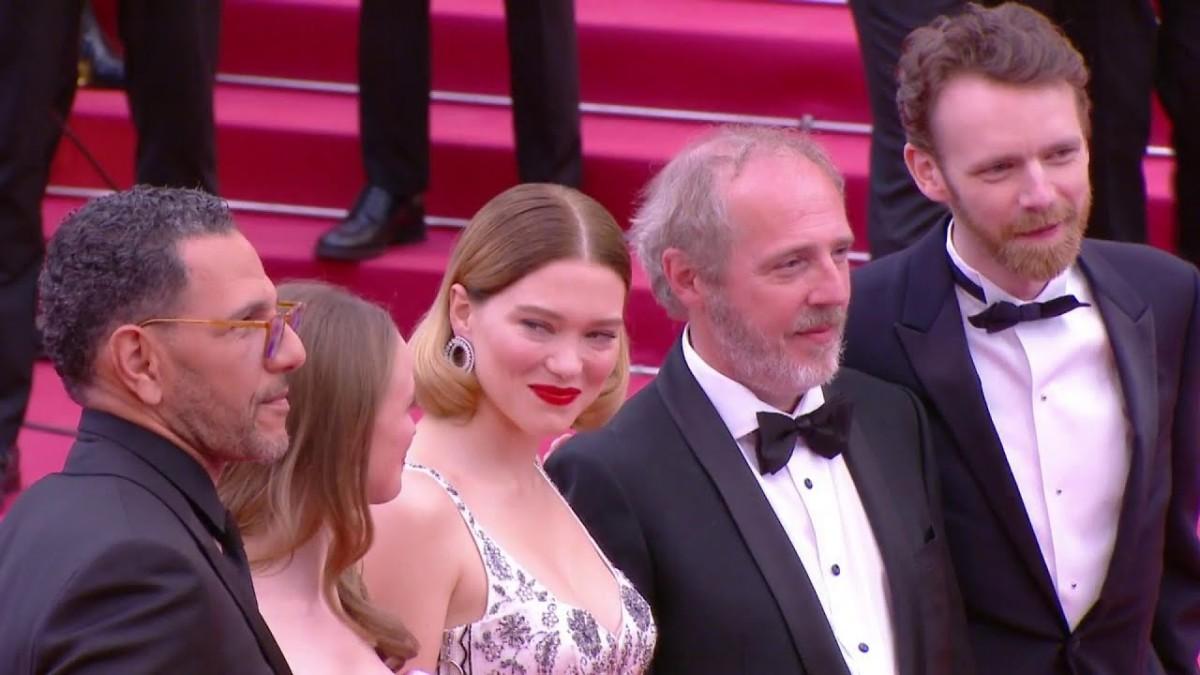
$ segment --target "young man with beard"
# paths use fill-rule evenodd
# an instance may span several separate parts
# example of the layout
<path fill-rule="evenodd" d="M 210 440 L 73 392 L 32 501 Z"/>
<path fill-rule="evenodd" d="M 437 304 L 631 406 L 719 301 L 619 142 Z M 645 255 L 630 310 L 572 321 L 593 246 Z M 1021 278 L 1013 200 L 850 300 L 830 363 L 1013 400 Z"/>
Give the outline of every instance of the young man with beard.
<path fill-rule="evenodd" d="M 907 250 L 857 270 L 847 329 L 847 364 L 914 390 L 927 405 L 941 475 L 947 531 L 967 612 L 977 671 L 983 673 L 1123 675 L 1196 672 L 1200 633 L 1200 546 L 1196 537 L 1200 438 L 1200 276 L 1195 268 L 1163 252 L 1143 246 L 1083 239 L 1090 203 L 1086 69 L 1080 56 L 1042 15 L 1010 3 L 990 10 L 974 6 L 955 18 L 942 17 L 908 36 L 900 63 L 898 104 L 907 135 L 904 160 L 923 194 L 950 207 L 951 220 Z"/>
<path fill-rule="evenodd" d="M 287 450 L 285 374 L 304 363 L 305 352 L 292 329 L 299 316 L 297 307 L 277 307 L 275 290 L 251 244 L 234 228 L 228 208 L 218 198 L 196 190 L 138 188 L 93 200 L 67 218 L 52 238 L 40 282 L 42 326 L 46 349 L 72 398 L 85 407 L 63 472 L 44 478 L 22 494 L 0 524 L 0 660 L 6 673 L 289 673 L 287 665 L 257 609 L 241 540 L 213 485 L 224 467 L 233 461 L 273 462 Z"/>
<path fill-rule="evenodd" d="M 853 237 L 846 218 L 841 178 L 823 151 L 806 136 L 784 130 L 723 128 L 682 151 L 652 182 L 632 228 L 635 245 L 661 304 L 688 324 L 654 382 L 633 397 L 604 429 L 570 439 L 548 459 L 548 471 L 606 554 L 650 603 L 659 631 L 654 673 L 736 673 L 957 675 L 966 672 L 964 625 L 944 544 L 925 416 L 914 396 L 895 386 L 838 366 L 849 290 L 848 255 Z"/>

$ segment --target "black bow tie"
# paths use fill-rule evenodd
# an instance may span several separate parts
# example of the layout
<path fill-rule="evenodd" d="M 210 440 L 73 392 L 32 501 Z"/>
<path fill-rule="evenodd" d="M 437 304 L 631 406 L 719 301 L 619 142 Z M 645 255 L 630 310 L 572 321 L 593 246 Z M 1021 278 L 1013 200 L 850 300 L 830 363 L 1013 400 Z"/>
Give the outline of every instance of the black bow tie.
<path fill-rule="evenodd" d="M 999 301 L 990 305 L 983 311 L 968 317 L 968 321 L 975 327 L 985 329 L 989 334 L 1006 330 L 1022 322 L 1033 321 L 1060 316 L 1077 308 L 1091 306 L 1073 296 L 1068 294 L 1043 302 L 1024 303 L 1019 305 L 1005 301 Z M 982 288 L 968 277 L 950 260 L 950 266 L 955 282 L 968 293 L 982 302 L 986 302 L 986 297 Z"/>
<path fill-rule="evenodd" d="M 810 413 L 795 418 L 781 413 L 759 412 L 757 418 L 759 425 L 756 450 L 761 474 L 774 474 L 786 465 L 794 449 L 797 435 L 803 439 L 811 450 L 830 460 L 846 449 L 851 417 L 852 405 L 847 401 L 836 399 L 826 401 L 821 407 Z"/>

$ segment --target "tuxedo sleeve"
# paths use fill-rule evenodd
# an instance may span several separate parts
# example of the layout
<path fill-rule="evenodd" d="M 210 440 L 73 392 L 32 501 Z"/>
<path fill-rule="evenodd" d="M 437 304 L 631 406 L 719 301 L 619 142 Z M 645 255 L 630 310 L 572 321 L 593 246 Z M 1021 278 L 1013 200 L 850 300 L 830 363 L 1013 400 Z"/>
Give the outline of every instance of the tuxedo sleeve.
<path fill-rule="evenodd" d="M 1164 570 L 1152 636 L 1155 651 L 1167 672 L 1176 675 L 1200 673 L 1196 663 L 1200 649 L 1200 541 L 1197 537 L 1197 520 L 1200 513 L 1200 276 L 1193 268 L 1190 316 L 1184 321 L 1187 327 L 1185 336 L 1172 435 L 1172 490 L 1166 523 Z"/>
<path fill-rule="evenodd" d="M 612 564 L 622 571 L 651 607 L 655 606 L 651 559 L 642 527 L 616 471 L 606 456 L 605 444 L 615 443 L 619 440 L 605 429 L 571 438 L 550 456 L 545 465 L 546 471 Z"/>
<path fill-rule="evenodd" d="M 915 394 L 905 388 L 906 394 L 914 408 L 917 424 L 920 448 L 920 456 L 926 499 L 944 573 L 935 583 L 940 583 L 943 587 L 934 589 L 934 593 L 940 593 L 946 599 L 944 621 L 950 671 L 959 675 L 967 675 L 974 672 L 974 662 L 969 643 L 965 610 L 947 543 L 942 505 L 939 472 L 925 408 Z"/>
<path fill-rule="evenodd" d="M 203 672 L 211 642 L 214 614 L 209 611 L 210 601 L 189 559 L 158 541 L 128 540 L 115 543 L 83 565 L 63 588 L 54 606 L 35 633 L 32 657 L 35 672 L 49 675 L 129 673 L 165 673 L 182 674 Z"/>

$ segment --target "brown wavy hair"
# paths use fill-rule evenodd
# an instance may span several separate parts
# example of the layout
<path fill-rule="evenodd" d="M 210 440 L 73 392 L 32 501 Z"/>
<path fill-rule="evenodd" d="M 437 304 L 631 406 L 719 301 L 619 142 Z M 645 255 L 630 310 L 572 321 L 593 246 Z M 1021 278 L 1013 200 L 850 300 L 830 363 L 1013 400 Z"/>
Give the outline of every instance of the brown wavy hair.
<path fill-rule="evenodd" d="M 373 532 L 366 487 L 371 437 L 377 413 L 387 388 L 400 335 L 388 311 L 337 287 L 317 282 L 292 282 L 278 287 L 279 300 L 305 302 L 303 321 L 298 332 L 308 356 L 305 366 L 288 375 L 290 409 L 286 422 L 289 439 L 288 452 L 274 464 L 241 463 L 228 465 L 218 486 L 220 497 L 235 517 L 243 534 L 261 540 L 267 547 L 249 562 L 257 570 L 283 562 L 325 527 L 332 537 L 323 571 L 325 600 L 341 615 L 342 620 L 394 665 L 417 654 L 417 641 L 402 624 L 371 605 L 356 566 L 372 544 Z"/>
<path fill-rule="evenodd" d="M 960 15 L 939 17 L 929 24 L 913 31 L 904 40 L 897 68 L 897 103 L 899 115 L 909 143 L 920 150 L 937 155 L 930 123 L 932 111 L 943 88 L 955 76 L 972 73 L 1003 84 L 1022 85 L 1069 84 L 1074 91 L 1081 123 L 1086 137 L 1090 129 L 1090 100 L 1087 93 L 1088 71 L 1083 58 L 1061 31 L 1042 14 L 1014 2 L 1007 2 L 991 9 L 969 2 Z"/>
<path fill-rule="evenodd" d="M 604 266 L 616 272 L 628 293 L 631 283 L 631 257 L 622 231 L 605 208 L 589 196 L 571 188 L 553 184 L 531 183 L 516 185 L 493 198 L 471 219 L 455 246 L 434 303 L 416 327 L 410 343 L 413 350 L 417 402 L 426 414 L 452 418 L 469 418 L 475 413 L 482 393 L 477 378 L 450 363 L 442 353 L 452 334 L 448 311 L 453 284 L 462 284 L 474 300 L 485 300 L 547 264 L 562 260 L 587 260 Z M 600 426 L 614 414 L 625 398 L 629 376 L 629 344 L 626 330 L 620 330 L 618 361 L 599 397 L 574 422 L 575 429 L 591 429 Z"/>

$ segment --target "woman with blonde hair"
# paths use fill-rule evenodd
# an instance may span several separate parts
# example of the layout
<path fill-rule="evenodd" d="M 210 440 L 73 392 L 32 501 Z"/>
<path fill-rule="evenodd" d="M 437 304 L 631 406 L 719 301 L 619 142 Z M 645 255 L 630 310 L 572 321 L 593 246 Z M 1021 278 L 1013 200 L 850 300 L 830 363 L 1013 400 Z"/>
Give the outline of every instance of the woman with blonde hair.
<path fill-rule="evenodd" d="M 620 228 L 598 202 L 568 187 L 525 183 L 499 194 L 476 214 L 456 244 L 437 297 L 413 335 L 417 400 L 423 411 L 405 473 L 405 490 L 394 500 L 373 510 L 380 533 L 364 561 L 364 579 L 376 602 L 403 620 L 420 642 L 420 650 L 408 665 L 443 673 L 643 673 L 648 667 L 656 636 L 648 605 L 623 575 L 611 565 L 539 467 L 538 449 L 570 428 L 591 429 L 603 424 L 624 400 L 628 378 L 628 340 L 622 323 L 631 278 L 631 259 Z"/>
<path fill-rule="evenodd" d="M 289 375 L 288 452 L 276 464 L 232 464 L 220 481 L 219 492 L 242 532 L 260 609 L 294 673 L 361 675 L 391 673 L 416 653 L 416 642 L 402 624 L 369 602 L 356 566 L 371 544 L 374 529 L 368 505 L 388 501 L 399 493 L 403 461 L 414 431 L 409 411 L 413 401 L 412 356 L 386 310 L 338 288 L 317 282 L 285 283 L 278 288 L 280 301 L 302 303 L 304 319 L 297 332 L 309 355 L 306 366 Z"/>

